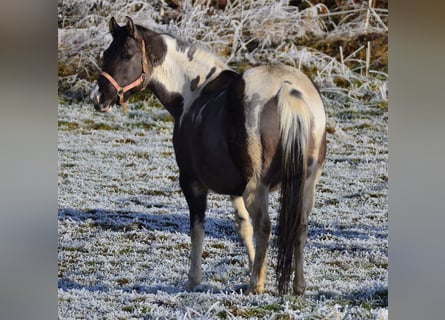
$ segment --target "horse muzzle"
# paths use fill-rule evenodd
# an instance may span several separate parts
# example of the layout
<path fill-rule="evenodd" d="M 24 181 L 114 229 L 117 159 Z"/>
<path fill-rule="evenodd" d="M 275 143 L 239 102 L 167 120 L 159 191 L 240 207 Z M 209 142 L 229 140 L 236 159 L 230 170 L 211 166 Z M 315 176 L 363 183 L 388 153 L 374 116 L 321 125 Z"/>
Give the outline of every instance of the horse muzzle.
<path fill-rule="evenodd" d="M 97 85 L 91 90 L 90 94 L 90 98 L 93 103 L 94 106 L 96 111 L 103 112 L 107 113 L 107 112 L 111 111 L 111 106 L 112 105 L 108 104 L 101 103 L 101 95 L 102 95 L 99 90 L 99 86 Z"/>

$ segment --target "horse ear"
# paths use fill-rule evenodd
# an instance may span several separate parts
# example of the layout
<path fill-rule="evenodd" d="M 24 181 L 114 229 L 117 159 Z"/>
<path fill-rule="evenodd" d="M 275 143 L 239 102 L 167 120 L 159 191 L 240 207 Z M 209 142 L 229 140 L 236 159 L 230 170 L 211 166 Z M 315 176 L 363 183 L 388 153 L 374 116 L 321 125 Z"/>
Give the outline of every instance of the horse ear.
<path fill-rule="evenodd" d="M 112 35 L 118 30 L 119 26 L 116 21 L 114 17 L 111 17 L 111 18 L 109 22 L 109 30 Z"/>
<path fill-rule="evenodd" d="M 128 16 L 126 16 L 127 19 L 126 26 L 129 32 L 129 35 L 133 37 L 134 38 L 136 38 L 136 28 L 132 19 Z"/>

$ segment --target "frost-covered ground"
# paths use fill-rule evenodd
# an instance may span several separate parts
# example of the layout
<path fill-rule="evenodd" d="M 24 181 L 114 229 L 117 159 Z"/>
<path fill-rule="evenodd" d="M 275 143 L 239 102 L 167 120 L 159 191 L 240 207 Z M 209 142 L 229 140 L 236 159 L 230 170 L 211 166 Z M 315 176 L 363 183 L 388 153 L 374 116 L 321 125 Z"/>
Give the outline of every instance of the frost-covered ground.
<path fill-rule="evenodd" d="M 305 269 L 308 288 L 304 299 L 291 296 L 279 297 L 276 293 L 273 268 L 275 261 L 273 243 L 268 263 L 268 278 L 265 295 L 245 296 L 236 289 L 248 281 L 248 265 L 245 250 L 235 230 L 233 212 L 227 196 L 209 194 L 205 245 L 203 257 L 203 284 L 195 293 L 184 292 L 182 286 L 187 277 L 190 245 L 187 206 L 178 185 L 178 174 L 171 142 L 173 124 L 169 115 L 150 101 L 130 104 L 131 111 L 126 116 L 117 108 L 110 114 L 95 113 L 91 104 L 60 104 L 58 148 L 59 160 L 59 254 L 58 294 L 60 319 L 218 319 L 222 318 L 309 319 L 386 319 L 388 298 L 388 232 L 387 200 L 388 182 L 387 109 L 374 105 L 328 104 L 328 150 L 326 167 L 318 188 L 315 208 L 310 218 L 309 239 L 305 252 Z M 270 197 L 270 215 L 275 223 L 278 193 Z"/>

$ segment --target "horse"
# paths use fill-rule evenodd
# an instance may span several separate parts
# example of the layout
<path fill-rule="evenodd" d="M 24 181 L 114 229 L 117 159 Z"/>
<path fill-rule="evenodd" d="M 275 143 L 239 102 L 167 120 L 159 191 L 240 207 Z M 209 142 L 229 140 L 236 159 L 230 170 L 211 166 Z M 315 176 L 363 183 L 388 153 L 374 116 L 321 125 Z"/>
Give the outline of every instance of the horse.
<path fill-rule="evenodd" d="M 281 190 L 276 231 L 277 261 L 276 270 L 278 294 L 288 294 L 293 271 L 292 289 L 295 295 L 303 295 L 306 287 L 303 266 L 303 253 L 308 231 L 308 216 L 314 205 L 315 188 L 323 169 L 326 151 L 326 117 L 320 91 L 306 75 L 294 68 L 276 63 L 256 66 L 238 74 L 214 54 L 194 44 L 189 44 L 166 33 L 159 33 L 134 23 L 129 16 L 121 27 L 113 17 L 109 22 L 109 29 L 113 40 L 103 54 L 102 69 L 90 96 L 97 111 L 108 112 L 115 103 L 126 109 L 126 102 L 134 93 L 149 89 L 174 118 L 173 145 L 179 172 L 179 183 L 189 208 L 191 247 L 188 279 L 184 285 L 186 290 L 194 290 L 202 281 L 201 260 L 203 249 L 205 210 L 206 211 L 208 191 L 229 195 L 235 212 L 235 227 L 246 248 L 250 271 L 250 281 L 245 290 L 251 294 L 263 294 L 266 278 L 266 261 L 271 234 L 271 222 L 268 212 L 268 196 L 271 191 Z"/>

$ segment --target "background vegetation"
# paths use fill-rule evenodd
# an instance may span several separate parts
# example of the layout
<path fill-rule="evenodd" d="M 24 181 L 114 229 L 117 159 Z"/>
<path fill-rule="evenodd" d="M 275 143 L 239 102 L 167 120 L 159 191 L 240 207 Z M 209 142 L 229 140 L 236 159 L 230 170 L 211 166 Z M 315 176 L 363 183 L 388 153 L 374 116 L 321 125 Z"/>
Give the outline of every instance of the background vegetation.
<path fill-rule="evenodd" d="M 360 1 L 347 0 L 307 1 L 260 0 L 256 1 L 186 1 L 160 1 L 122 0 L 112 1 L 90 0 L 59 0 L 59 40 L 58 55 L 59 95 L 69 101 L 80 101 L 86 97 L 91 84 L 97 77 L 102 53 L 112 39 L 108 33 L 108 22 L 112 15 L 119 21 L 124 22 L 127 14 L 138 23 L 159 31 L 169 32 L 186 41 L 197 42 L 225 58 L 234 69 L 242 70 L 252 65 L 274 61 L 279 61 L 303 69 L 319 86 L 326 99 L 333 103 L 374 103 L 385 107 L 387 102 L 388 42 L 388 16 L 387 1 L 378 0 Z"/>

